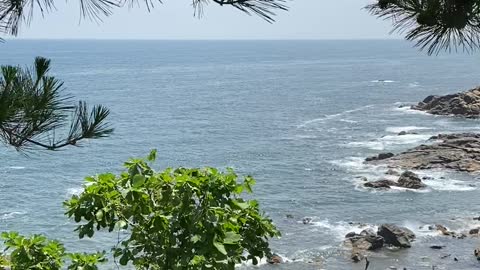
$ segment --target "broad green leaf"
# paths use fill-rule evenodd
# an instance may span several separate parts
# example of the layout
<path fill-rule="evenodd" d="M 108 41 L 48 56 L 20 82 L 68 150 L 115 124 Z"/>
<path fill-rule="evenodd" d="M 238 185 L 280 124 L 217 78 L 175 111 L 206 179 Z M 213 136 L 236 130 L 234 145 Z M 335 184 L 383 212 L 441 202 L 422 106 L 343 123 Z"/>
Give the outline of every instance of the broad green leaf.
<path fill-rule="evenodd" d="M 224 244 L 237 244 L 241 239 L 241 235 L 234 232 L 227 232 L 225 235 Z"/>
<path fill-rule="evenodd" d="M 156 159 L 157 154 L 157 150 L 155 149 L 151 150 L 151 151 L 147 158 L 148 161 L 155 161 Z"/>
<path fill-rule="evenodd" d="M 227 255 L 227 252 L 223 244 L 219 242 L 214 242 L 214 245 L 218 251 L 224 255 Z"/>
<path fill-rule="evenodd" d="M 141 187 L 145 182 L 145 177 L 142 175 L 137 174 L 137 175 L 134 176 L 132 180 L 132 187 L 137 188 Z"/>

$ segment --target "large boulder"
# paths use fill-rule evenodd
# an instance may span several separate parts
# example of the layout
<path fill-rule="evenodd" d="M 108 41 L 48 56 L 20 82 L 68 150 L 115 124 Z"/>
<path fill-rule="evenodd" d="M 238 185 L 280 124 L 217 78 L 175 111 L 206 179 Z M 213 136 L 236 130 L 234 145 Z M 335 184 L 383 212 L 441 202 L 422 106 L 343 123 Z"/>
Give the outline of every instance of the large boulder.
<path fill-rule="evenodd" d="M 480 87 L 459 93 L 442 96 L 429 96 L 419 103 L 411 107 L 413 109 L 427 112 L 431 114 L 440 115 L 450 115 L 461 116 L 471 118 L 476 118 L 480 116 Z"/>
<path fill-rule="evenodd" d="M 352 232 L 347 234 L 346 237 L 350 241 L 353 250 L 361 251 L 370 250 L 375 250 L 383 247 L 384 243 L 384 241 L 383 237 L 379 236 L 373 229 L 365 229 L 359 234 Z"/>
<path fill-rule="evenodd" d="M 425 188 L 426 186 L 421 180 L 418 176 L 418 175 L 410 171 L 405 171 L 404 174 L 403 172 L 397 182 L 398 186 L 411 189 L 416 189 Z"/>
<path fill-rule="evenodd" d="M 385 159 L 371 158 L 367 158 L 366 162 L 376 164 L 385 164 L 391 167 L 401 168 L 409 170 L 436 169 L 448 169 L 467 172 L 475 172 L 480 171 L 480 134 L 472 133 L 463 133 L 459 134 L 442 134 L 432 137 L 431 144 L 418 146 L 414 148 Z"/>
<path fill-rule="evenodd" d="M 387 244 L 402 248 L 411 248 L 411 243 L 415 238 L 415 234 L 410 230 L 406 228 L 397 226 L 393 224 L 382 224 L 378 229 L 378 235 L 383 237 L 385 245 Z"/>
<path fill-rule="evenodd" d="M 375 181 L 367 182 L 363 184 L 364 186 L 365 187 L 377 189 L 388 189 L 392 187 L 401 187 L 411 189 L 416 189 L 425 188 L 426 186 L 416 174 L 410 171 L 404 171 L 400 176 L 397 182 L 390 180 L 386 179 Z"/>
<path fill-rule="evenodd" d="M 375 156 L 369 157 L 367 157 L 365 161 L 375 161 L 384 160 L 392 157 L 395 155 L 392 153 L 381 153 Z"/>
<path fill-rule="evenodd" d="M 366 187 L 378 189 L 388 189 L 392 186 L 396 186 L 398 184 L 394 181 L 385 179 L 384 180 L 380 180 L 376 181 L 368 182 L 364 184 L 364 187 Z"/>

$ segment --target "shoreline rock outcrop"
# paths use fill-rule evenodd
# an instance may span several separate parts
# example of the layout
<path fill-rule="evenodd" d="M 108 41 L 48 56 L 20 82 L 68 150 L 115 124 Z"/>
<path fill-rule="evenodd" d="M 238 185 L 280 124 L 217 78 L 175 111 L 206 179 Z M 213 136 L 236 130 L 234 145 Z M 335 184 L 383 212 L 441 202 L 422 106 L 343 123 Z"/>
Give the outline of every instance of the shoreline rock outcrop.
<path fill-rule="evenodd" d="M 397 154 L 385 153 L 372 157 L 367 158 L 364 162 L 375 164 L 386 164 L 392 168 L 400 168 L 408 170 L 437 169 L 449 169 L 453 170 L 473 173 L 474 172 L 480 171 L 480 134 L 472 133 L 461 133 L 459 134 L 440 134 L 431 138 L 431 141 L 436 140 L 431 144 L 425 145 L 421 145 L 401 153 Z M 380 159 L 379 157 L 386 157 Z"/>
<path fill-rule="evenodd" d="M 399 178 L 396 182 L 392 180 L 385 179 L 376 181 L 368 182 L 364 184 L 364 187 L 374 188 L 377 189 L 381 188 L 388 189 L 392 187 L 399 187 L 411 189 L 418 189 L 425 188 L 426 186 L 421 180 L 418 176 L 418 175 L 410 171 L 406 171 L 401 174 Z"/>
<path fill-rule="evenodd" d="M 412 109 L 417 110 L 424 111 L 431 114 L 438 115 L 449 115 L 460 116 L 470 118 L 476 118 L 480 117 L 480 87 L 478 87 L 473 89 L 463 92 L 441 96 L 437 96 L 433 95 L 426 98 L 421 102 L 411 107 Z"/>
<path fill-rule="evenodd" d="M 376 233 L 373 229 L 365 229 L 359 234 L 352 232 L 346 235 L 347 240 L 346 244 L 350 244 L 352 249 L 351 258 L 355 263 L 361 260 L 365 257 L 366 252 L 380 249 L 387 245 L 402 248 L 411 248 L 411 242 L 415 240 L 415 234 L 407 228 L 397 226 L 393 224 L 381 224 Z"/>

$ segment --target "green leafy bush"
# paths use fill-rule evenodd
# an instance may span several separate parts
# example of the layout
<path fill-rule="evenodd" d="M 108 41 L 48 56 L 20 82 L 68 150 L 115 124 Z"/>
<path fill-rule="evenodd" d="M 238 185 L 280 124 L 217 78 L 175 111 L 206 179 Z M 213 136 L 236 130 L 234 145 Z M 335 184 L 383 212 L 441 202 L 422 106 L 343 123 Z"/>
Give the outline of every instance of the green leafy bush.
<path fill-rule="evenodd" d="M 93 177 L 87 177 L 84 192 L 64 203 L 67 209 L 66 214 L 80 224 L 77 229 L 80 238 L 93 236 L 96 230 L 107 230 L 111 232 L 118 229 L 125 229 L 126 238 L 113 248 L 114 256 L 123 266 L 132 263 L 138 269 L 234 269 L 235 264 L 251 259 L 254 264 L 258 263 L 257 259 L 271 255 L 267 238 L 281 236 L 272 221 L 261 214 L 256 200 L 245 201 L 239 196 L 245 192 L 251 192 L 255 182 L 252 177 L 247 176 L 241 184 L 237 182 L 237 175 L 229 168 L 225 173 L 213 168 L 196 169 L 178 168 L 156 172 L 149 166 L 149 161 L 154 161 L 157 152 L 152 151 L 147 159 L 134 159 L 125 163 L 126 171 L 117 176 L 113 174 L 103 174 Z"/>
<path fill-rule="evenodd" d="M 57 241 L 48 239 L 44 236 L 40 235 L 34 235 L 30 237 L 23 236 L 16 232 L 3 232 L 0 237 L 4 240 L 5 251 L 10 251 L 9 256 L 0 256 L 0 270 L 9 267 L 13 270 L 59 270 L 64 266 L 66 260 L 70 260 L 71 263 L 68 267 L 69 270 L 98 270 L 96 264 L 106 261 L 103 253 L 88 254 L 72 253 L 66 253 L 63 245 Z"/>

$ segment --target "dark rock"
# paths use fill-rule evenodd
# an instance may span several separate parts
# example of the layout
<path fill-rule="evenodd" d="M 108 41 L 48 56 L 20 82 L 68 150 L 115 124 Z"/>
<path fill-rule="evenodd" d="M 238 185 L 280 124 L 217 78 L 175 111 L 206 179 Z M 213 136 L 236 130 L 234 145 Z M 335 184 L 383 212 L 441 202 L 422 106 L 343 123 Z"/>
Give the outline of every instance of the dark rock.
<path fill-rule="evenodd" d="M 400 174 L 399 172 L 393 169 L 390 169 L 384 174 L 388 175 L 399 176 Z"/>
<path fill-rule="evenodd" d="M 439 140 L 429 145 L 421 145 L 385 159 L 378 159 L 378 157 L 373 157 L 367 158 L 366 162 L 376 164 L 385 164 L 391 167 L 401 168 L 409 170 L 438 169 L 448 169 L 457 171 L 472 172 L 480 171 L 480 134 L 470 133 L 464 133 L 460 134 L 440 134 L 435 137 Z"/>
<path fill-rule="evenodd" d="M 375 161 L 384 160 L 392 157 L 395 155 L 392 153 L 381 153 L 376 156 L 371 157 L 367 157 L 365 161 Z"/>
<path fill-rule="evenodd" d="M 470 118 L 476 118 L 480 116 L 480 88 L 476 88 L 464 92 L 442 96 L 429 96 L 419 103 L 411 107 L 413 109 L 427 112 L 431 114 L 440 115 L 452 115 L 465 117 Z"/>
<path fill-rule="evenodd" d="M 350 232 L 346 234 L 345 237 L 346 238 L 351 238 L 356 236 L 358 235 L 354 232 Z"/>
<path fill-rule="evenodd" d="M 411 247 L 411 243 L 415 238 L 415 234 L 410 230 L 406 228 L 397 226 L 393 224 L 384 224 L 379 227 L 377 234 L 384 238 L 384 243 L 398 247 L 407 248 Z"/>
<path fill-rule="evenodd" d="M 430 246 L 431 249 L 435 249 L 440 250 L 438 249 L 442 249 L 446 246 L 435 245 Z"/>
<path fill-rule="evenodd" d="M 306 218 L 303 218 L 302 223 L 306 225 L 311 223 L 312 222 L 312 218 L 308 217 L 304 217 Z"/>
<path fill-rule="evenodd" d="M 480 230 L 479 228 L 474 228 L 476 229 L 471 229 L 469 232 L 470 235 L 478 235 Z"/>
<path fill-rule="evenodd" d="M 284 263 L 284 262 L 283 258 L 278 255 L 274 254 L 269 258 L 268 257 L 267 262 L 270 264 L 280 264 Z"/>
<path fill-rule="evenodd" d="M 415 132 L 401 131 L 402 132 L 398 133 L 398 136 L 410 135 L 414 135 L 419 134 Z"/>
<path fill-rule="evenodd" d="M 372 229 L 364 229 L 359 235 L 352 231 L 345 236 L 349 241 L 345 243 L 351 243 L 353 253 L 360 251 L 375 250 L 383 247 L 384 243 L 384 238 L 376 234 L 376 232 Z"/>
<path fill-rule="evenodd" d="M 375 250 L 383 247 L 384 243 L 384 238 L 375 234 L 373 235 L 368 235 L 364 236 L 358 235 L 351 238 L 350 239 L 353 249 L 360 250 Z"/>
<path fill-rule="evenodd" d="M 368 182 L 364 184 L 364 187 L 375 188 L 375 189 L 382 188 L 387 188 L 387 189 L 391 187 L 391 186 L 395 186 L 398 184 L 394 181 L 390 181 L 392 180 L 383 179 L 385 180 L 374 181 L 372 182 Z"/>
<path fill-rule="evenodd" d="M 479 259 L 480 261 L 480 248 L 478 248 L 474 250 L 474 254 L 478 261 Z"/>
<path fill-rule="evenodd" d="M 291 219 L 295 218 L 294 217 L 292 214 L 288 214 L 287 213 L 286 218 Z"/>
<path fill-rule="evenodd" d="M 426 185 L 422 183 L 421 179 L 414 173 L 410 171 L 405 171 L 400 177 L 398 180 L 398 186 L 406 188 L 414 189 L 418 189 L 426 187 Z"/>
<path fill-rule="evenodd" d="M 439 224 L 436 224 L 434 227 L 434 229 L 439 231 L 443 234 L 441 235 L 449 235 L 451 234 L 448 229 L 444 226 Z"/>
<path fill-rule="evenodd" d="M 451 235 L 453 238 L 459 239 L 463 239 L 467 237 L 467 235 L 463 233 L 460 233 L 452 232 Z"/>
<path fill-rule="evenodd" d="M 358 252 L 352 252 L 351 258 L 353 262 L 357 263 L 358 262 L 362 261 L 364 257 L 365 256 Z"/>
<path fill-rule="evenodd" d="M 480 217 L 474 217 L 473 220 L 480 221 Z"/>

